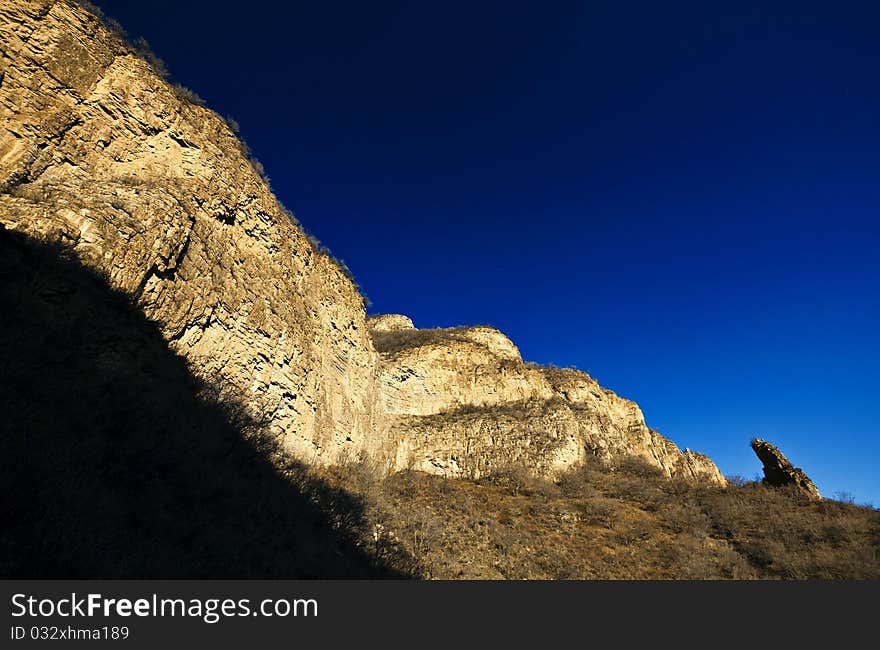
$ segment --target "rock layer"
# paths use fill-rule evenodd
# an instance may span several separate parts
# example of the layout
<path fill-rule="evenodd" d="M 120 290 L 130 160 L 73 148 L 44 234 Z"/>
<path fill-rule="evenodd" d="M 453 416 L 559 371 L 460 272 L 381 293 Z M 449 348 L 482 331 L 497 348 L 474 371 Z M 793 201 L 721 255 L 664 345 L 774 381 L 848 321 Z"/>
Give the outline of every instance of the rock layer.
<path fill-rule="evenodd" d="M 812 481 L 801 468 L 794 467 L 778 448 L 764 440 L 755 438 L 751 442 L 752 448 L 763 464 L 764 477 L 763 482 L 769 485 L 780 487 L 792 485 L 810 498 L 819 499 L 821 495 Z"/>
<path fill-rule="evenodd" d="M 316 251 L 255 170 L 228 125 L 212 111 L 187 101 L 124 43 L 81 7 L 67 2 L 0 1 L 0 35 L 3 45 L 0 93 L 0 222 L 9 229 L 68 244 L 83 262 L 105 274 L 112 286 L 132 296 L 147 316 L 159 324 L 171 347 L 189 361 L 194 373 L 221 383 L 252 408 L 291 449 L 310 459 L 350 447 L 365 448 L 373 444 L 373 432 L 382 430 L 381 408 L 377 408 L 376 359 L 365 327 L 362 299 L 352 282 L 330 258 Z"/>
<path fill-rule="evenodd" d="M 217 385 L 241 403 L 292 451 L 311 462 L 332 462 L 352 453 L 367 452 L 398 468 L 409 466 L 455 476 L 480 476 L 504 464 L 518 463 L 544 475 L 559 472 L 594 454 L 607 459 L 635 453 L 671 475 L 724 482 L 716 467 L 703 455 L 680 451 L 672 442 L 647 427 L 639 407 L 603 388 L 585 373 L 524 364 L 516 345 L 490 326 L 419 331 L 406 316 L 388 315 L 366 321 L 362 295 L 338 264 L 313 246 L 294 218 L 279 204 L 224 120 L 167 83 L 158 72 L 88 11 L 67 0 L 0 0 L 0 225 L 37 239 L 59 242 L 133 300 L 195 374 Z"/>
<path fill-rule="evenodd" d="M 381 382 L 388 412 L 392 417 L 391 438 L 397 442 L 396 464 L 445 475 L 479 477 L 510 465 L 521 465 L 552 476 L 584 461 L 588 453 L 609 461 L 621 456 L 638 456 L 671 476 L 708 480 L 722 485 L 725 481 L 715 465 L 705 456 L 681 449 L 647 426 L 639 406 L 602 387 L 586 373 L 571 369 L 547 368 L 523 362 L 516 346 L 500 331 L 485 326 L 427 330 L 414 329 L 407 317 L 387 315 L 368 319 L 375 346 L 382 356 Z M 409 323 L 406 328 L 387 328 L 388 322 Z"/>

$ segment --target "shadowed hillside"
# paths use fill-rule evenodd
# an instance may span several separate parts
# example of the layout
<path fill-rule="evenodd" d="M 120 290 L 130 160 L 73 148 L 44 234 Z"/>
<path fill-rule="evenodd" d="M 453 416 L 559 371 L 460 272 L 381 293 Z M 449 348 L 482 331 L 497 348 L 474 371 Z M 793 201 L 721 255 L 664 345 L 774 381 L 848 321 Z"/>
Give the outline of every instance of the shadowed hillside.
<path fill-rule="evenodd" d="M 0 378 L 5 416 L 0 427 L 0 466 L 4 519 L 0 542 L 0 574 L 4 577 L 352 577 L 413 575 L 448 578 L 880 578 L 880 512 L 752 483 L 723 487 L 671 479 L 639 459 L 622 459 L 614 467 L 592 461 L 552 482 L 534 478 L 524 468 L 512 467 L 477 481 L 449 479 L 408 471 L 387 478 L 367 461 L 345 463 L 317 474 L 285 456 L 261 434 L 261 426 L 227 400 L 218 400 L 189 373 L 182 359 L 170 352 L 154 326 L 100 278 L 56 248 L 0 228 Z"/>
<path fill-rule="evenodd" d="M 156 329 L 122 296 L 109 290 L 103 280 L 64 255 L 62 249 L 41 244 L 0 228 L 0 391 L 4 416 L 0 428 L 0 490 L 4 519 L 0 536 L 0 577 L 273 577 L 394 576 L 398 573 L 373 561 L 358 546 L 367 529 L 360 500 L 341 489 L 330 488 L 293 461 L 279 459 L 277 450 L 258 435 L 259 426 L 237 409 L 219 404 L 189 373 L 182 359 L 170 352 Z M 272 464 L 273 457 L 284 470 L 284 476 Z"/>

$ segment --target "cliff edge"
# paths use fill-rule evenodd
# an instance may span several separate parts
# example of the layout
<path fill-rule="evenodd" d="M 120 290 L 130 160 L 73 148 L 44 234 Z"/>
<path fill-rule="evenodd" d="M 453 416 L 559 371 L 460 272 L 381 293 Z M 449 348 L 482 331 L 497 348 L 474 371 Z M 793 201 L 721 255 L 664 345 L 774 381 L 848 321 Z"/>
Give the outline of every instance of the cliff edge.
<path fill-rule="evenodd" d="M 382 361 L 380 378 L 393 440 L 398 441 L 396 465 L 444 475 L 478 478 L 512 465 L 521 465 L 547 477 L 557 475 L 584 462 L 588 454 L 606 461 L 633 455 L 661 469 L 666 475 L 723 484 L 726 480 L 708 457 L 689 451 L 682 452 L 675 444 L 647 426 L 639 406 L 604 388 L 586 373 L 577 370 L 540 366 L 523 361 L 517 348 L 501 331 L 487 326 L 439 329 L 416 329 L 407 317 L 399 315 L 370 316 L 368 324 Z"/>
<path fill-rule="evenodd" d="M 131 296 L 147 317 L 158 324 L 172 349 L 187 359 L 194 373 L 232 391 L 293 450 L 308 460 L 331 455 L 346 447 L 367 448 L 382 425 L 376 395 L 377 361 L 366 329 L 362 298 L 346 274 L 326 255 L 318 253 L 251 164 L 235 134 L 215 112 L 191 102 L 97 18 L 78 5 L 66 1 L 0 1 L 0 37 L 3 43 L 0 73 L 0 223 L 37 239 L 62 242 L 85 264 L 105 274 L 111 286 Z"/>
<path fill-rule="evenodd" d="M 723 476 L 707 457 L 679 448 L 646 425 L 638 405 L 603 388 L 585 373 L 524 363 L 515 345 L 499 331 L 485 326 L 422 331 L 403 315 L 366 318 L 362 295 L 334 259 L 314 247 L 295 219 L 280 205 L 224 119 L 191 100 L 88 10 L 68 0 L 0 0 L 0 225 L 34 239 L 61 244 L 135 303 L 194 374 L 233 396 L 284 446 L 308 462 L 329 463 L 363 452 L 381 459 L 390 470 L 411 467 L 443 475 L 479 477 L 514 462 L 540 474 L 555 474 L 582 462 L 588 453 L 606 459 L 635 454 L 672 475 L 724 484 Z M 110 345 L 103 354 L 124 354 Z"/>

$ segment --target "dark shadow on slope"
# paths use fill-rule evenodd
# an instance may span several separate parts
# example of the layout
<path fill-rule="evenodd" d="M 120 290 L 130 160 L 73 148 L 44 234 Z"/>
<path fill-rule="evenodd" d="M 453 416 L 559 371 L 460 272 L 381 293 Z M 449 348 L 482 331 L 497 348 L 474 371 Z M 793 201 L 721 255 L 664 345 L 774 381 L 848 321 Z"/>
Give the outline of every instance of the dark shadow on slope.
<path fill-rule="evenodd" d="M 315 478 L 293 460 L 282 474 L 268 458 L 274 448 L 254 433 L 259 429 L 238 410 L 206 397 L 206 388 L 191 376 L 182 359 L 169 350 L 157 329 L 124 296 L 109 289 L 106 283 L 60 250 L 0 228 L 0 488 L 0 577 L 46 578 L 143 577 L 400 577 L 394 569 L 380 565 L 357 545 L 367 527 L 360 500 Z"/>

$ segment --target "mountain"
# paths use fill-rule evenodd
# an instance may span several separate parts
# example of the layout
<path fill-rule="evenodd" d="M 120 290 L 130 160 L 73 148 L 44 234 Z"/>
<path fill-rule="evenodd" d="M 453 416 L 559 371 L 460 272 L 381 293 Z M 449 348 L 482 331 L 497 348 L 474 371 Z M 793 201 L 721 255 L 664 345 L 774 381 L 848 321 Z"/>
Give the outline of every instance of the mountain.
<path fill-rule="evenodd" d="M 147 318 L 156 323 L 172 350 L 186 359 L 194 374 L 241 401 L 288 450 L 310 463 L 332 463 L 347 455 L 368 454 L 386 459 L 391 469 L 411 467 L 446 475 L 478 477 L 509 463 L 522 463 L 537 473 L 558 473 L 583 461 L 585 455 L 640 455 L 672 476 L 704 477 L 723 484 L 721 473 L 706 457 L 681 450 L 646 426 L 638 406 L 615 395 L 581 372 L 524 365 L 514 344 L 491 327 L 417 331 L 401 317 L 366 318 L 363 299 L 343 268 L 312 243 L 295 218 L 278 203 L 226 121 L 175 87 L 92 14 L 72 2 L 4 2 L 2 29 L 4 52 L 0 101 L 3 107 L 0 224 L 41 241 L 59 242 L 88 267 L 104 275 L 112 288 L 130 296 Z"/>
<path fill-rule="evenodd" d="M 520 466 L 542 476 L 556 476 L 584 463 L 589 455 L 606 461 L 632 456 L 639 457 L 668 476 L 724 484 L 725 479 L 708 457 L 689 451 L 681 452 L 672 442 L 647 427 L 639 406 L 602 387 L 587 374 L 573 369 L 550 368 L 524 363 L 516 346 L 496 328 L 480 327 L 417 330 L 410 320 L 403 315 L 382 315 L 367 319 L 375 347 L 380 353 L 380 379 L 386 412 L 391 418 L 390 432 L 398 450 L 396 466 L 449 476 L 478 478 L 511 466 Z"/>
<path fill-rule="evenodd" d="M 116 34 L 90 9 L 69 0 L 0 0 L 0 221 L 6 253 L 34 271 L 28 277 L 7 264 L 3 281 L 8 310 L 5 391 L 9 417 L 3 434 L 8 458 L 18 459 L 14 475 L 25 522 L 43 521 L 66 484 L 86 484 L 98 503 L 108 494 L 115 523 L 78 542 L 77 575 L 296 575 L 393 573 L 420 553 L 381 526 L 368 532 L 369 503 L 345 468 L 368 465 L 376 481 L 396 472 L 482 482 L 513 475 L 557 483 L 597 462 L 605 469 L 646 466 L 669 484 L 723 491 L 727 482 L 709 457 L 679 447 L 647 426 L 639 406 L 602 387 L 585 372 L 525 363 L 513 342 L 491 326 L 418 330 L 405 315 L 367 316 L 363 298 L 346 268 L 313 241 L 272 193 L 258 166 L 229 124 L 185 89 L 168 82 L 157 60 Z M 268 553 L 234 567 L 228 558 L 197 560 L 185 549 L 188 539 L 205 545 L 204 531 L 187 523 L 179 539 L 156 535 L 165 518 L 191 523 L 196 506 L 181 508 L 179 499 L 195 490 L 191 475 L 180 466 L 187 454 L 197 476 L 231 477 L 242 473 L 241 491 L 259 503 L 271 493 L 266 519 L 252 524 L 259 541 L 268 537 L 276 518 L 281 532 L 297 528 L 278 506 L 286 489 L 276 484 L 311 468 L 325 469 L 332 485 L 303 479 L 290 490 L 293 502 L 306 504 L 309 490 L 331 495 L 317 499 L 336 515 L 308 512 L 317 529 L 332 531 L 332 558 L 361 546 L 369 534 L 388 543 L 398 558 L 386 566 L 371 556 L 340 563 L 326 561 L 277 566 Z M 119 548 L 121 526 L 151 531 L 144 538 L 172 552 L 158 565 L 111 554 L 103 560 L 88 548 Z M 34 542 L 29 528 L 7 544 L 15 551 L 9 574 L 25 572 L 30 562 L 24 548 Z M 142 519 L 138 511 L 139 486 L 158 496 Z M 84 500 L 62 512 L 93 515 Z M 242 502 L 231 499 L 229 511 L 249 520 Z M 38 490 L 43 474 L 64 479 Z M 230 544 L 245 543 L 232 530 L 223 530 Z M 54 401 L 39 388 L 48 385 L 63 397 Z M 360 495 L 349 503 L 340 494 L 348 489 Z M 184 414 L 173 415 L 176 395 Z"/>

